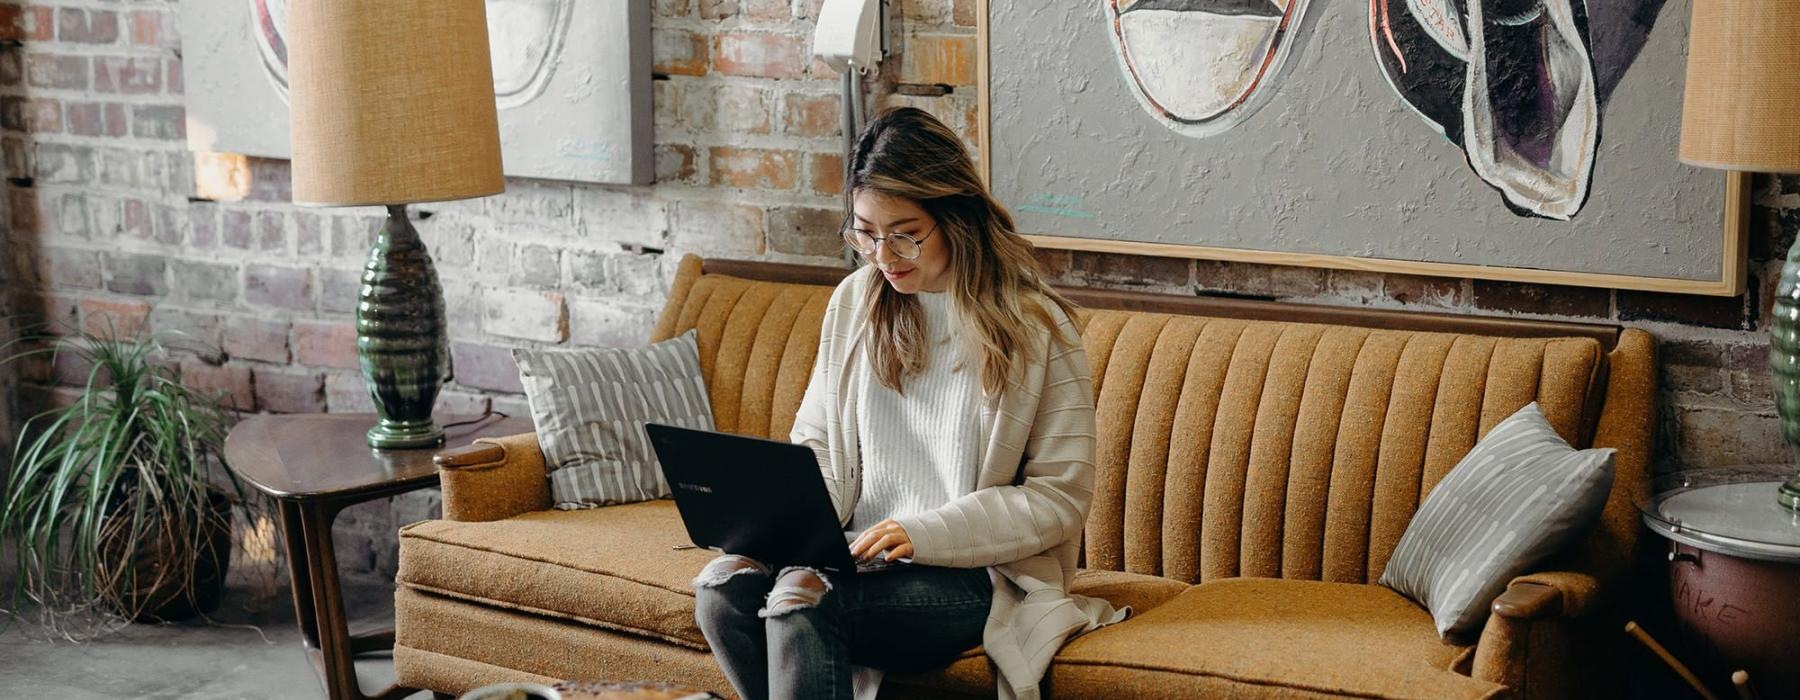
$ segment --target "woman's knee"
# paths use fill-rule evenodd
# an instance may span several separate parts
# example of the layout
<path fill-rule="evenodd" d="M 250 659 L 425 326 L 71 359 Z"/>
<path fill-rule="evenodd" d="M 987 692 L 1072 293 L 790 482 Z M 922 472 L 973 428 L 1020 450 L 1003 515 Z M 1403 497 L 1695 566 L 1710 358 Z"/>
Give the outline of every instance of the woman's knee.
<path fill-rule="evenodd" d="M 755 559 L 735 554 L 727 554 L 710 561 L 692 581 L 693 587 L 697 590 L 716 589 L 742 576 L 767 576 L 770 572 L 768 567 Z"/>
<path fill-rule="evenodd" d="M 773 618 L 799 611 L 819 608 L 832 590 L 832 583 L 823 573 L 809 567 L 789 567 L 781 571 L 767 597 L 766 604 L 758 614 L 764 618 Z"/>

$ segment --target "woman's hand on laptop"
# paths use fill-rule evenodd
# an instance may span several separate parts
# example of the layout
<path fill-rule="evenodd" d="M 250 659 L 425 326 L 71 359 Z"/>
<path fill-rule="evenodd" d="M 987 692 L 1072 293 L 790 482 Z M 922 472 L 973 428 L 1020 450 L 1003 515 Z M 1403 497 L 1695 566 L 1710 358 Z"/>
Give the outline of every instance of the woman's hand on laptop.
<path fill-rule="evenodd" d="M 888 519 L 880 522 L 862 532 L 858 538 L 850 544 L 851 555 L 859 562 L 871 561 L 885 553 L 884 559 L 889 562 L 913 556 L 914 549 L 909 537 L 902 526 L 893 519 Z"/>

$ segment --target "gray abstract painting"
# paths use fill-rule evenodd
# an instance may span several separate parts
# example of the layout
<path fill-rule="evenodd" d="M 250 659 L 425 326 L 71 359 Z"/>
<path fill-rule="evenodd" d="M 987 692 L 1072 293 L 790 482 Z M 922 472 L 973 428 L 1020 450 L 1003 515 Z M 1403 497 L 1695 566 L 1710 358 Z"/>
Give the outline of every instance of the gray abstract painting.
<path fill-rule="evenodd" d="M 505 172 L 508 176 L 603 183 L 642 184 L 653 178 L 650 78 L 649 13 L 647 0 L 485 0 Z M 193 150 L 289 158 L 287 91 L 287 6 L 291 0 L 221 0 L 181 3 L 181 17 L 188 102 L 189 144 Z"/>
<path fill-rule="evenodd" d="M 1058 237 L 1717 282 L 1726 263 L 1724 176 L 1677 163 L 1688 2 L 1653 0 L 1367 0 L 988 0 L 991 181 L 1028 233 Z"/>

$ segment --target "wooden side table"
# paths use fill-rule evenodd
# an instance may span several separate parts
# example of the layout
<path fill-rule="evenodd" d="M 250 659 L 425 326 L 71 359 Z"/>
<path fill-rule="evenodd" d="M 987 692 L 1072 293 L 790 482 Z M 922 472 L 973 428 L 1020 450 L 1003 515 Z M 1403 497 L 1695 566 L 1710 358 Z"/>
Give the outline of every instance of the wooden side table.
<path fill-rule="evenodd" d="M 296 615 L 306 651 L 331 699 L 400 697 L 417 691 L 394 686 L 369 697 L 363 694 L 356 678 L 353 656 L 392 649 L 395 637 L 391 628 L 354 635 L 349 634 L 331 534 L 333 521 L 343 509 L 358 503 L 437 485 L 438 475 L 432 460 L 438 448 L 375 451 L 366 445 L 364 435 L 376 417 L 371 414 L 337 414 L 331 415 L 253 416 L 239 423 L 228 435 L 223 452 L 227 465 L 235 474 L 278 502 L 293 591 Z M 467 445 L 475 439 L 531 432 L 530 419 L 493 417 L 447 430 L 446 448 Z M 459 419 L 449 416 L 444 423 L 457 423 Z"/>

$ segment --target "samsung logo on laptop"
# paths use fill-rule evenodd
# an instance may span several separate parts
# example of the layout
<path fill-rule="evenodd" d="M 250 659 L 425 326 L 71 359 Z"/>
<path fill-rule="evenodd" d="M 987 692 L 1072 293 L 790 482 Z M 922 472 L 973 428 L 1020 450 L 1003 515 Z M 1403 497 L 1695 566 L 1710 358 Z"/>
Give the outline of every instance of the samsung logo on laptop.
<path fill-rule="evenodd" d="M 686 490 L 704 493 L 712 493 L 713 489 L 707 486 L 684 482 L 677 482 L 676 486 L 681 489 Z"/>

